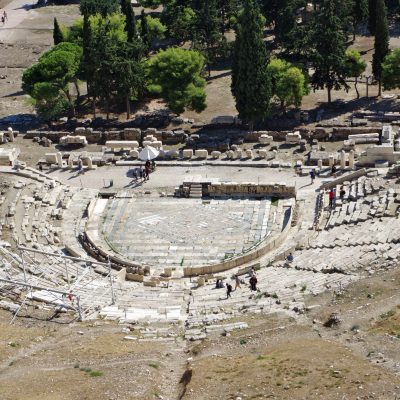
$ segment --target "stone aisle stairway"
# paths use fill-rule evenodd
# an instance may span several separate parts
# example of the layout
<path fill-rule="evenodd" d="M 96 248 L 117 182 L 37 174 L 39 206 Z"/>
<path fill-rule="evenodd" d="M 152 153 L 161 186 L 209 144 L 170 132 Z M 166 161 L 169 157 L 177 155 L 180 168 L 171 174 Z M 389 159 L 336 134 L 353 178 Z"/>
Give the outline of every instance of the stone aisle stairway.
<path fill-rule="evenodd" d="M 200 183 L 192 183 L 190 186 L 190 190 L 189 197 L 192 198 L 202 198 L 202 184 Z"/>

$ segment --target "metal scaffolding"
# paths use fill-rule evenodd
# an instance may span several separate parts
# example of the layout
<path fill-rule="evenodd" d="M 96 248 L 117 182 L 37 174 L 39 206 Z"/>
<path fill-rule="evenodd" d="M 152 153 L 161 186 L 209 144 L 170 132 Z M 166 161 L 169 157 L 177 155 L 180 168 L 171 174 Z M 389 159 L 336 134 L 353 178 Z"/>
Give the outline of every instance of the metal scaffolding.
<path fill-rule="evenodd" d="M 7 297 L 4 292 L 18 289 L 24 291 L 23 299 L 13 316 L 11 323 L 13 322 L 21 309 L 31 303 L 39 301 L 45 303 L 47 307 L 52 308 L 56 311 L 71 311 L 76 313 L 79 320 L 90 319 L 104 306 L 116 303 L 111 262 L 103 263 L 96 260 L 70 256 L 63 254 L 60 250 L 51 248 L 47 251 L 19 246 L 17 254 L 0 245 L 0 288 L 4 294 L 0 293 L 0 297 Z"/>

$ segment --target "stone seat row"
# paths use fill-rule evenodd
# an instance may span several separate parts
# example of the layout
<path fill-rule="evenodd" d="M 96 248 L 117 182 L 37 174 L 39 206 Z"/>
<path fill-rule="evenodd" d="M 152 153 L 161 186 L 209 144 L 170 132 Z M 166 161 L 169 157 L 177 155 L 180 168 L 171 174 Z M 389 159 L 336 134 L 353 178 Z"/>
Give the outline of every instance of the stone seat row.
<path fill-rule="evenodd" d="M 360 222 L 364 222 L 368 219 L 386 217 L 397 217 L 399 204 L 394 196 L 384 191 L 378 196 L 363 199 L 355 202 L 345 203 L 338 201 L 336 207 L 331 212 L 325 228 L 329 229 L 342 224 L 356 224 Z"/>
<path fill-rule="evenodd" d="M 9 225 L 13 232 L 13 238 L 21 243 L 34 241 L 37 242 L 40 236 L 44 242 L 53 242 L 53 235 L 57 235 L 59 230 L 50 223 L 51 219 L 60 218 L 61 214 L 60 204 L 64 198 L 64 192 L 59 185 L 54 186 L 54 181 L 49 180 L 48 182 L 42 185 L 38 184 L 34 184 L 24 181 L 19 181 L 13 186 L 18 188 L 17 192 L 9 194 L 14 198 L 10 200 L 8 212 L 9 220 Z M 17 208 L 23 210 L 23 215 L 21 218 L 21 212 L 17 217 L 15 214 Z"/>
<path fill-rule="evenodd" d="M 295 258 L 294 262 L 286 265 L 290 268 L 320 272 L 339 271 L 346 274 L 353 273 L 363 273 L 369 267 L 371 262 L 376 260 L 385 259 L 393 259 L 397 258 L 397 253 L 400 247 L 398 243 L 380 243 L 376 244 L 361 245 L 356 247 L 336 247 L 334 253 L 328 248 L 303 250 L 295 253 Z"/>
<path fill-rule="evenodd" d="M 373 194 L 384 188 L 384 184 L 382 180 L 378 179 L 379 180 L 371 180 L 364 177 L 360 177 L 357 181 L 349 182 L 345 182 L 341 185 L 337 185 L 336 189 L 336 193 L 340 193 L 340 190 L 342 186 L 345 191 L 344 200 L 349 201 L 353 201 Z"/>
<path fill-rule="evenodd" d="M 367 244 L 373 244 L 389 242 L 390 243 L 396 243 L 400 241 L 400 228 L 387 229 L 386 221 L 377 221 L 369 220 L 365 222 L 356 224 L 350 228 L 346 225 L 340 225 L 329 231 L 325 230 L 319 232 L 317 237 L 307 243 L 306 248 L 333 248 L 345 246 L 355 246 Z"/>

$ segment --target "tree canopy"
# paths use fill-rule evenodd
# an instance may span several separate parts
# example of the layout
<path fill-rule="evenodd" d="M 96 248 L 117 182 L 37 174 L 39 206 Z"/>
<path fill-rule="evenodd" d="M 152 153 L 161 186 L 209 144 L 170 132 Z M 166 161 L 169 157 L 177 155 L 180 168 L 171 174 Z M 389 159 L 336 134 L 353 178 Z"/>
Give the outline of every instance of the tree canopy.
<path fill-rule="evenodd" d="M 274 58 L 272 58 L 268 66 L 268 70 L 271 76 L 272 86 L 272 93 L 279 100 L 282 110 L 291 105 L 298 107 L 301 105 L 302 99 L 303 97 L 308 91 L 306 83 L 306 79 L 300 68 L 294 66 L 290 63 L 286 61 Z"/>
<path fill-rule="evenodd" d="M 394 49 L 391 53 L 386 56 L 382 64 L 382 80 L 383 86 L 385 90 L 390 90 L 400 88 L 400 49 Z"/>
<path fill-rule="evenodd" d="M 170 49 L 160 51 L 148 61 L 147 66 L 148 89 L 151 93 L 160 95 L 166 102 L 169 108 L 174 112 L 178 114 L 182 113 L 185 109 L 195 110 L 197 112 L 203 111 L 206 107 L 205 81 L 201 75 L 204 68 L 205 60 L 203 56 L 197 51 L 187 50 L 179 48 L 168 48 Z"/>
<path fill-rule="evenodd" d="M 355 80 L 355 89 L 357 94 L 357 98 L 361 97 L 360 96 L 357 86 L 358 79 L 360 75 L 364 73 L 366 69 L 366 62 L 362 59 L 361 55 L 357 50 L 353 49 L 348 49 L 345 54 L 345 67 L 344 65 L 345 70 L 344 72 L 346 77 L 353 77 Z"/>
<path fill-rule="evenodd" d="M 75 81 L 79 69 L 82 56 L 82 49 L 75 44 L 63 42 L 57 45 L 41 56 L 36 64 L 25 70 L 22 79 L 22 88 L 37 102 L 38 110 L 45 118 L 50 118 L 53 116 L 51 110 L 52 105 L 58 112 L 66 103 L 70 108 L 72 116 L 75 112 L 74 105 L 74 101 L 70 95 L 69 84 Z"/>

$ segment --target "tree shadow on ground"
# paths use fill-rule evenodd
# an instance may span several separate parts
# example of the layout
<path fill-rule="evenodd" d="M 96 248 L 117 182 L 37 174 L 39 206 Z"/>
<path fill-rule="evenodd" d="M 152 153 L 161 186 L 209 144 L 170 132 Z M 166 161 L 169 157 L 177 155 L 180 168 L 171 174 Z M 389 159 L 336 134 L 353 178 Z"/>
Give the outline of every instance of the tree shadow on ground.
<path fill-rule="evenodd" d="M 314 108 L 308 111 L 311 120 L 316 120 L 317 115 L 320 114 L 321 121 L 339 117 L 344 114 L 357 111 L 361 109 L 368 111 L 379 112 L 379 111 L 386 112 L 396 112 L 400 111 L 400 103 L 395 100 L 397 99 L 380 99 L 376 97 L 362 97 L 359 99 L 354 99 L 349 101 L 337 100 L 330 105 L 326 103 L 320 103 Z"/>
<path fill-rule="evenodd" d="M 229 76 L 233 73 L 229 70 L 221 73 L 220 74 L 211 76 L 206 78 L 207 83 L 208 82 L 221 78 Z"/>
<path fill-rule="evenodd" d="M 31 4 L 25 4 L 19 7 L 14 8 L 13 11 L 22 10 L 24 10 L 28 11 L 34 8 L 36 8 Z"/>
<path fill-rule="evenodd" d="M 24 113 L 26 114 L 20 114 L 8 115 L 0 118 L 0 130 L 5 129 L 11 127 L 16 130 L 24 130 L 22 131 L 28 130 L 35 129 L 43 125 L 39 118 L 34 114 Z"/>
<path fill-rule="evenodd" d="M 2 96 L 3 98 L 7 98 L 12 97 L 21 96 L 25 95 L 25 92 L 23 90 L 19 90 L 19 91 L 12 93 Z"/>

